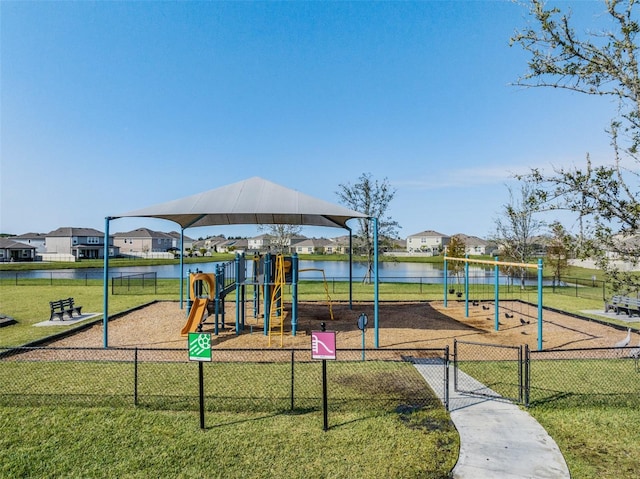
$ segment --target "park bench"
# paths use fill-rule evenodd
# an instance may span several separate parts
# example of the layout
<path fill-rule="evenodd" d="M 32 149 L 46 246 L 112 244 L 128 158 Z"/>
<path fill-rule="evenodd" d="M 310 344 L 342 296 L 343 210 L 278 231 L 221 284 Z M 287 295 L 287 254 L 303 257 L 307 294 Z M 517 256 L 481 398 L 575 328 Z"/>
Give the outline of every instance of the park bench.
<path fill-rule="evenodd" d="M 621 297 L 620 303 L 617 307 L 616 312 L 618 314 L 621 312 L 626 312 L 628 316 L 640 315 L 640 299 L 636 298 L 626 297 Z"/>
<path fill-rule="evenodd" d="M 69 318 L 73 318 L 74 311 L 80 317 L 82 306 L 76 306 L 74 303 L 74 298 L 70 297 L 69 298 L 57 300 L 58 301 L 50 301 L 50 320 L 54 320 L 54 317 L 58 317 L 60 320 L 64 320 L 64 314 L 68 314 Z"/>
<path fill-rule="evenodd" d="M 605 313 L 609 312 L 610 310 L 613 311 L 618 312 L 617 308 L 620 303 L 623 296 L 618 295 L 614 295 L 611 299 L 610 301 L 605 301 Z"/>

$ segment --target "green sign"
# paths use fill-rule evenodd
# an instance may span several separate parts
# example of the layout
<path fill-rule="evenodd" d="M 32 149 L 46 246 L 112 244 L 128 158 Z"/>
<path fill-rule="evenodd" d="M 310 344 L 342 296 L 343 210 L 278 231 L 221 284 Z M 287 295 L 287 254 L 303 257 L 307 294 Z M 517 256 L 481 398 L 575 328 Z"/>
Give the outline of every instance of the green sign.
<path fill-rule="evenodd" d="M 209 362 L 212 360 L 211 337 L 211 333 L 196 333 L 190 332 L 188 335 L 189 361 L 204 361 Z"/>

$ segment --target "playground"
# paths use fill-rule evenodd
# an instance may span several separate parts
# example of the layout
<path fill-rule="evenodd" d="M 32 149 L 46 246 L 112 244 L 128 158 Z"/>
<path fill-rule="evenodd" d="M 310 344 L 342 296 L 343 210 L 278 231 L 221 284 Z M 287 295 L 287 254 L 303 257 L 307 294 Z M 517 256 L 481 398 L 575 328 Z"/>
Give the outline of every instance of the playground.
<path fill-rule="evenodd" d="M 421 302 L 382 302 L 379 306 L 379 328 L 380 348 L 436 348 L 453 345 L 454 339 L 493 344 L 516 345 L 528 344 L 534 350 L 537 344 L 536 307 L 518 302 L 500 301 L 500 330 L 495 331 L 493 305 L 483 302 L 468 307 L 470 313 L 466 317 L 464 301 L 449 301 L 446 308 L 443 301 Z M 362 331 L 358 329 L 358 318 L 363 312 L 369 319 L 369 327 L 364 331 L 366 348 L 373 348 L 373 302 L 355 302 L 350 310 L 348 302 L 333 302 L 331 309 L 333 320 L 326 302 L 299 302 L 298 307 L 298 326 L 296 335 L 292 337 L 289 323 L 284 321 L 283 348 L 310 348 L 310 331 L 320 330 L 322 321 L 328 330 L 336 330 L 338 349 L 362 348 Z M 185 309 L 181 309 L 178 302 L 167 301 L 155 303 L 112 320 L 109 325 L 110 347 L 166 348 L 181 348 L 186 346 L 186 338 L 180 333 L 187 319 Z M 599 323 L 545 310 L 543 329 L 543 349 L 611 347 L 624 336 L 623 332 Z M 233 328 L 233 321 L 219 328 L 218 335 L 213 337 L 214 348 L 268 348 L 268 338 L 264 333 L 261 318 L 247 317 L 244 330 L 237 334 Z M 103 330 L 100 322 L 89 328 L 50 344 L 55 346 L 84 347 L 101 347 Z M 225 314 L 229 319 L 235 316 L 235 302 L 226 302 Z M 213 333 L 214 324 L 204 321 L 202 331 Z M 631 345 L 638 344 L 638 335 L 632 334 Z M 272 341 L 271 348 L 280 348 L 280 340 Z M 285 311 L 291 306 L 285 303 Z"/>

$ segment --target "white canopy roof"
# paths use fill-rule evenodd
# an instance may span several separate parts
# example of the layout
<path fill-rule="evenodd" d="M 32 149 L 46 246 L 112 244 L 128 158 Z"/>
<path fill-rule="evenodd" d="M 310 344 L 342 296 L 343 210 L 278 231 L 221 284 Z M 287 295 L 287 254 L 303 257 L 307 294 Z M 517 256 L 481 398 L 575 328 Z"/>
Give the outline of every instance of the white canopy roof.
<path fill-rule="evenodd" d="M 253 177 L 246 180 L 194 195 L 117 215 L 111 218 L 130 217 L 150 217 L 170 220 L 180 224 L 182 228 L 219 225 L 244 224 L 286 224 L 348 228 L 345 223 L 352 218 L 368 218 L 365 214 L 309 196 L 257 177 Z"/>

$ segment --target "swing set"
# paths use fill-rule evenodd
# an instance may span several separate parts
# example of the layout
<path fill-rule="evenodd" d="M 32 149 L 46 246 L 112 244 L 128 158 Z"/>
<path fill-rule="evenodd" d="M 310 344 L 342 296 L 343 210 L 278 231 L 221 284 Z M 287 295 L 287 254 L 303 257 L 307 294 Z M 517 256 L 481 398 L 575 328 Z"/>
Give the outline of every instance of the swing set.
<path fill-rule="evenodd" d="M 497 256 L 494 260 L 471 259 L 467 256 L 462 258 L 444 256 L 444 303 L 445 309 L 448 305 L 448 294 L 450 291 L 450 286 L 448 280 L 448 261 L 464 262 L 464 290 L 461 296 L 458 291 L 458 298 L 464 295 L 465 309 L 465 317 L 469 317 L 470 285 L 469 264 L 494 265 L 494 327 L 497 332 L 500 326 L 499 319 L 499 303 L 500 299 L 499 286 L 499 273 L 501 267 L 512 267 L 532 269 L 537 269 L 537 312 L 538 350 L 542 350 L 543 344 L 543 279 L 543 266 L 542 259 L 538 260 L 537 264 L 531 263 L 525 263 L 507 262 L 499 261 Z M 475 305 L 481 303 L 477 300 L 472 302 Z M 485 304 L 482 309 L 486 309 Z"/>

